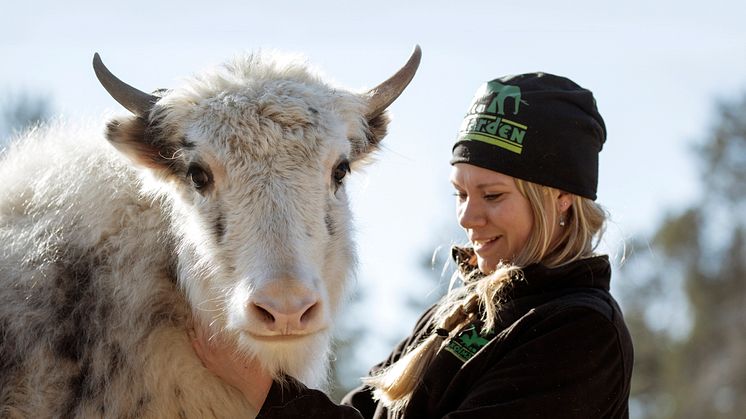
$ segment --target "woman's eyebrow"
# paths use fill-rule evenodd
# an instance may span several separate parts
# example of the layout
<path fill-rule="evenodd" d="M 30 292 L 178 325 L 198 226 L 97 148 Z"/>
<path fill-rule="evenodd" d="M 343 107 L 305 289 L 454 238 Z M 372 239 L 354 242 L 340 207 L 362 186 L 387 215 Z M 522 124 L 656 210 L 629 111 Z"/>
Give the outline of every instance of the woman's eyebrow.
<path fill-rule="evenodd" d="M 510 185 L 506 182 L 500 181 L 489 181 L 491 182 L 487 182 L 479 183 L 470 187 L 480 190 L 483 190 L 496 187 L 507 187 Z"/>
<path fill-rule="evenodd" d="M 483 183 L 479 184 L 476 185 L 476 188 L 480 189 L 484 189 L 496 186 L 508 186 L 508 184 L 504 182 L 500 181 L 496 181 L 496 182 Z"/>
<path fill-rule="evenodd" d="M 474 186 L 477 189 L 484 189 L 496 186 L 507 186 L 509 185 L 505 182 L 500 181 L 497 181 L 493 182 L 487 182 L 478 184 Z M 451 179 L 451 183 L 454 187 L 458 188 L 462 188 L 462 186 L 457 182 Z"/>

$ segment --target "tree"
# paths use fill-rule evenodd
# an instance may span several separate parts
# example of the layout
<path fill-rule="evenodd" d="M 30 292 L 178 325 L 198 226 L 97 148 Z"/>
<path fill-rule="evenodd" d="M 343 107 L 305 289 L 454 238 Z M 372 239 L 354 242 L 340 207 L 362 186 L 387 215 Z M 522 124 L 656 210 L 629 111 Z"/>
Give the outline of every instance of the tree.
<path fill-rule="evenodd" d="M 746 410 L 746 324 L 746 199 L 746 94 L 739 99 L 719 104 L 715 124 L 702 136 L 705 140 L 694 148 L 701 171 L 701 199 L 688 207 L 668 215 L 650 238 L 638 241 L 633 247 L 635 251 L 624 268 L 625 277 L 635 278 L 634 285 L 625 289 L 625 314 L 635 342 L 636 362 L 633 380 L 633 405 L 641 418 L 740 418 Z M 684 317 L 684 328 L 671 320 Z"/>

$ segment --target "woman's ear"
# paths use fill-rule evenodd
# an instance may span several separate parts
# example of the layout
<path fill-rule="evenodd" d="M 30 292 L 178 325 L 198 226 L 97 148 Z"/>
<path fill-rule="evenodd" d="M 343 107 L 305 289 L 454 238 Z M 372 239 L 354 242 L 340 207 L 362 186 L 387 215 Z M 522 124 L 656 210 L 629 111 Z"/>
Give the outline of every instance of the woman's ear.
<path fill-rule="evenodd" d="M 556 204 L 557 212 L 561 218 L 565 215 L 572 205 L 572 194 L 562 191 L 557 191 L 559 192 L 555 200 Z"/>

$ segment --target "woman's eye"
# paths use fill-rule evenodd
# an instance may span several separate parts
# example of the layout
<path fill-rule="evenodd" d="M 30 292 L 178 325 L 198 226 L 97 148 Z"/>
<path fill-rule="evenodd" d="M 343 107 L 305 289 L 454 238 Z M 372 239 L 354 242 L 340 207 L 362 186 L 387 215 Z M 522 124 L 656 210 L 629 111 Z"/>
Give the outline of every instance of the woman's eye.
<path fill-rule="evenodd" d="M 504 194 L 500 193 L 497 193 L 499 194 L 488 194 L 484 195 L 484 199 L 487 201 L 493 201 L 498 199 Z"/>
<path fill-rule="evenodd" d="M 187 178 L 190 179 L 194 188 L 199 191 L 205 188 L 210 184 L 211 180 L 210 176 L 203 168 L 196 164 L 192 164 L 188 169 L 187 174 Z"/>
<path fill-rule="evenodd" d="M 346 175 L 350 172 L 350 168 L 349 163 L 346 159 L 337 165 L 333 171 L 332 175 L 336 186 L 341 185 L 342 181 Z"/>

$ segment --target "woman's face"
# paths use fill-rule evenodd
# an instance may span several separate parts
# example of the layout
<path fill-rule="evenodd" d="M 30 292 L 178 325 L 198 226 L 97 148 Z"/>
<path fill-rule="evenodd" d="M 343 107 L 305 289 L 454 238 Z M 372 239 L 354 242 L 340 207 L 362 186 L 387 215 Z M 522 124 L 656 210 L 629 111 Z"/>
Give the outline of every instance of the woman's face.
<path fill-rule="evenodd" d="M 457 201 L 457 215 L 459 223 L 464 229 L 476 253 L 480 271 L 487 273 L 494 271 L 499 261 L 509 262 L 518 254 L 528 241 L 533 225 L 533 217 L 529 202 L 517 189 L 514 178 L 494 171 L 463 163 L 453 165 L 451 176 L 451 181 L 456 191 Z"/>

